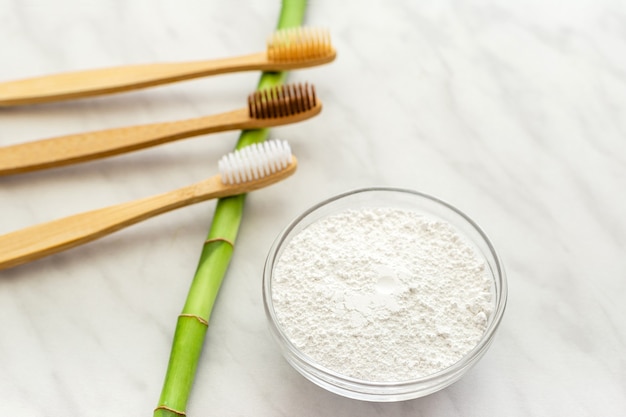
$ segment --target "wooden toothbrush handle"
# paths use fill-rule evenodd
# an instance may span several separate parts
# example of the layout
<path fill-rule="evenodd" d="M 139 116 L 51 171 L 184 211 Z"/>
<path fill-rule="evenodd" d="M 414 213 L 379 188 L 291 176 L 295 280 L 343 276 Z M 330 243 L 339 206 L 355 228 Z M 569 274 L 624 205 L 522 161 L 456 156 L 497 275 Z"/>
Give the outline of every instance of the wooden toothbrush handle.
<path fill-rule="evenodd" d="M 255 121 L 249 118 L 247 109 L 240 109 L 231 112 L 174 122 L 159 123 L 128 127 L 76 134 L 18 144 L 0 148 L 0 175 L 5 175 L 28 172 L 40 169 L 51 168 L 115 155 L 158 145 L 180 139 L 198 135 L 222 131 L 243 129 L 265 124 L 264 121 Z"/>
<path fill-rule="evenodd" d="M 163 194 L 74 215 L 64 218 L 26 228 L 0 236 L 0 269 L 8 268 L 65 250 L 99 238 L 126 227 L 163 213 L 197 202 L 236 193 L 237 189 L 223 186 L 217 175 L 194 185 Z"/>
<path fill-rule="evenodd" d="M 78 214 L 16 231 L 0 236 L 0 270 L 12 267 L 56 253 L 102 237 L 121 229 L 166 212 L 203 201 L 246 193 L 269 186 L 286 178 L 293 174 L 297 167 L 297 160 L 293 155 L 291 163 L 284 168 L 257 179 L 231 185 L 224 185 L 219 174 L 192 185 L 162 194 L 87 212 Z"/>
<path fill-rule="evenodd" d="M 266 69 L 269 64 L 265 52 L 238 57 L 202 61 L 178 63 L 161 63 L 99 69 L 57 74 L 0 83 L 0 106 L 14 106 L 68 100 L 127 91 L 206 76 L 239 71 L 258 70 Z"/>

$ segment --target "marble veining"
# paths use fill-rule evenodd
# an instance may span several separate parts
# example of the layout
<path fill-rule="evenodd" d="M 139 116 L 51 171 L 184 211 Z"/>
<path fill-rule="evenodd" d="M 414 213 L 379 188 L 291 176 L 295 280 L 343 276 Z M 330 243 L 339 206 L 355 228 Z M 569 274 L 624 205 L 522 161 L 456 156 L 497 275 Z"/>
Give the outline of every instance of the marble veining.
<path fill-rule="evenodd" d="M 308 4 L 307 24 L 329 28 L 339 56 L 333 64 L 290 73 L 290 80 L 314 82 L 325 109 L 319 117 L 299 124 L 271 129 L 271 136 L 289 141 L 301 164 L 295 177 L 249 196 L 237 248 L 215 308 L 187 415 L 260 416 L 555 416 L 622 416 L 626 414 L 626 219 L 626 53 L 626 6 L 617 0 L 530 1 L 476 0 L 372 2 L 316 0 Z M 388 404 L 361 402 L 336 396 L 306 381 L 283 360 L 266 327 L 261 294 L 262 267 L 272 241 L 287 222 L 309 206 L 336 193 L 377 184 L 415 189 L 449 201 L 475 219 L 492 239 L 504 261 L 509 279 L 509 304 L 494 344 L 480 363 L 461 381 L 438 393 L 417 400 Z M 175 325 L 212 218 L 213 201 L 164 215 L 84 246 L 0 273 L 0 414 L 19 417 L 149 415 L 158 401 Z M 0 0 L 0 81 L 76 69 L 162 61 L 193 60 L 261 51 L 277 20 L 280 2 L 134 1 L 129 2 Z M 0 178 L 0 233 L 78 212 L 179 188 L 216 173 L 216 159 L 233 148 L 239 134 L 227 131 L 96 162 L 25 175 Z M 80 131 L 193 117 L 238 108 L 257 83 L 257 73 L 226 75 L 109 97 L 38 106 L 0 109 L 0 146 Z"/>

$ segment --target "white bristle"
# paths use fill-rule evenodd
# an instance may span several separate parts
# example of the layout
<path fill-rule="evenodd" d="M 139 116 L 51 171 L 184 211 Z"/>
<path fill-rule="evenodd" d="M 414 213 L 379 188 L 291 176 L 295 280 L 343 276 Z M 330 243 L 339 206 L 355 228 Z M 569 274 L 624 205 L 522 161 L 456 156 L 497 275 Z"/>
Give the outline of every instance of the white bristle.
<path fill-rule="evenodd" d="M 218 167 L 223 184 L 236 184 L 256 180 L 264 177 L 286 168 L 291 163 L 292 157 L 290 146 L 286 141 L 276 140 L 272 140 L 262 143 L 256 143 L 225 155 L 218 162 Z"/>

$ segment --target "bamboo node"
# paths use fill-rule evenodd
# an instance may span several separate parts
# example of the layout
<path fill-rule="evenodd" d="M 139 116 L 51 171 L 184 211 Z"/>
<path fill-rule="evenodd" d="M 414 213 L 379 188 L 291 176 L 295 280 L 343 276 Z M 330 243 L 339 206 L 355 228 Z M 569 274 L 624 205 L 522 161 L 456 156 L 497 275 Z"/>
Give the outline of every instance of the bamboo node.
<path fill-rule="evenodd" d="M 186 414 L 184 411 L 180 411 L 169 407 L 165 405 L 160 405 L 156 407 L 154 411 L 156 411 L 160 409 L 168 411 L 176 414 L 180 416 L 186 416 Z"/>
<path fill-rule="evenodd" d="M 188 317 L 193 318 L 200 322 L 202 324 L 208 327 L 208 321 L 202 317 L 192 314 L 183 314 L 185 313 L 181 314 L 180 313 L 179 317 Z"/>
<path fill-rule="evenodd" d="M 231 248 L 235 249 L 234 248 L 234 244 L 231 240 L 221 237 L 214 237 L 216 238 L 212 238 L 205 240 L 204 245 L 215 242 L 224 242 L 231 246 Z"/>

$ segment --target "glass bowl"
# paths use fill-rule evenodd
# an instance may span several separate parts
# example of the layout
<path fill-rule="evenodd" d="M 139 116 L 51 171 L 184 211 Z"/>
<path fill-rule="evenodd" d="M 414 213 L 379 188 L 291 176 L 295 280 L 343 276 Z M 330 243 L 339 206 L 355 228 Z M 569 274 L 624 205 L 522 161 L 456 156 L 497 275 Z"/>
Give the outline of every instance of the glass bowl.
<path fill-rule="evenodd" d="M 263 294 L 264 306 L 271 332 L 287 362 L 301 374 L 314 383 L 334 393 L 347 397 L 362 400 L 381 402 L 401 401 L 421 397 L 438 391 L 457 381 L 485 354 L 493 339 L 504 312 L 507 298 L 507 283 L 502 263 L 490 241 L 477 224 L 456 208 L 436 198 L 412 190 L 393 188 L 367 188 L 352 191 L 333 197 L 314 206 L 292 221 L 279 235 L 272 245 L 265 264 L 263 276 Z M 393 382 L 372 382 L 344 375 L 319 363 L 301 351 L 292 343 L 278 320 L 272 298 L 272 284 L 276 265 L 291 239 L 308 226 L 323 218 L 350 209 L 371 208 L 390 207 L 414 211 L 447 222 L 474 247 L 476 254 L 484 259 L 486 274 L 493 279 L 492 294 L 493 309 L 488 320 L 482 337 L 475 347 L 453 365 L 437 372 L 417 379 Z"/>

